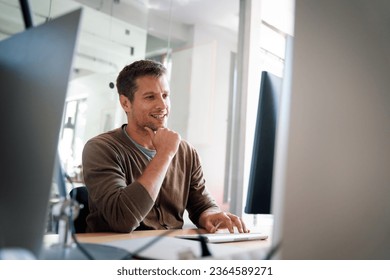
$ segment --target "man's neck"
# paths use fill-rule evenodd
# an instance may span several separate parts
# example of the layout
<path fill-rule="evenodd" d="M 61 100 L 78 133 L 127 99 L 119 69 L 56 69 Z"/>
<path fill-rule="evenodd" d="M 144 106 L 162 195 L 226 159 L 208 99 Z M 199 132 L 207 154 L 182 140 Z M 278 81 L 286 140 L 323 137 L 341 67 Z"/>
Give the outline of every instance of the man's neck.
<path fill-rule="evenodd" d="M 152 142 L 148 133 L 145 129 L 138 128 L 134 128 L 127 124 L 125 129 L 128 136 L 134 141 L 138 144 L 148 149 L 153 150 L 154 150 L 154 146 L 153 146 Z"/>

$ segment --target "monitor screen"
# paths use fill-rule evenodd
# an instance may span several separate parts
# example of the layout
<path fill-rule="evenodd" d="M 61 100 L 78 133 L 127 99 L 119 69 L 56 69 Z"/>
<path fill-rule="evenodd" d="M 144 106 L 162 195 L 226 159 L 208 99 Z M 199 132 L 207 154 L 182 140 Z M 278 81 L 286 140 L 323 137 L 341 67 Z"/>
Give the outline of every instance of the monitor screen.
<path fill-rule="evenodd" d="M 77 36 L 81 9 L 34 28 L 29 29 L 0 42 L 0 78 L 1 82 L 0 109 L 0 122 L 2 134 L 0 138 L 0 147 L 1 151 L 0 164 L 1 173 L 0 204 L 0 249 L 19 248 L 28 250 L 37 257 L 40 253 L 46 225 L 50 192 L 61 124 L 68 83 Z"/>
<path fill-rule="evenodd" d="M 279 101 L 282 88 L 282 79 L 268 72 L 262 72 L 256 123 L 250 172 L 245 213 L 252 214 L 271 214 L 272 189 L 273 179 L 274 151 L 275 147 L 275 138 L 277 125 Z"/>

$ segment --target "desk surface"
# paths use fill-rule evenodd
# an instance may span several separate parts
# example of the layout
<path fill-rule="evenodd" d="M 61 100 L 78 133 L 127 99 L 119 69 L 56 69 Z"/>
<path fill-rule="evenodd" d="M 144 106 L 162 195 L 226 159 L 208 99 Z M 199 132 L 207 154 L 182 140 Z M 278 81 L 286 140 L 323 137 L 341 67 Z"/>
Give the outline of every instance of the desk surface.
<path fill-rule="evenodd" d="M 104 243 L 112 241 L 132 239 L 157 236 L 161 235 L 166 234 L 165 236 L 174 236 L 188 234 L 195 234 L 200 232 L 204 233 L 204 230 L 190 229 L 181 229 L 177 230 L 174 230 L 168 233 L 164 230 L 153 230 L 139 231 L 135 231 L 131 233 L 115 233 L 111 232 L 95 233 L 85 233 L 77 234 L 77 237 L 80 242 L 97 243 Z M 227 245 L 247 246 L 253 246 L 266 247 L 270 246 L 271 238 L 266 239 L 268 240 L 250 241 L 246 241 L 223 243 Z M 265 232 L 269 235 L 271 233 Z"/>
<path fill-rule="evenodd" d="M 87 233 L 77 234 L 77 240 L 82 243 L 89 244 L 103 244 L 121 248 L 130 252 L 136 251 L 136 248 L 142 246 L 159 236 L 168 237 L 161 239 L 145 251 L 146 258 L 177 259 L 178 252 L 190 247 L 195 254 L 195 256 L 199 256 L 199 245 L 194 245 L 193 241 L 178 238 L 174 238 L 174 236 L 186 234 L 193 234 L 205 232 L 204 230 L 193 229 L 184 229 L 168 231 L 164 230 L 135 231 L 131 233 L 115 233 L 111 232 L 91 233 Z M 272 245 L 271 232 L 272 227 L 263 227 L 260 232 L 267 234 L 269 238 L 265 240 L 244 241 L 214 244 L 209 244 L 209 248 L 216 259 L 263 259 Z M 58 235 L 45 235 L 45 244 L 49 249 L 52 244 L 58 243 Z M 160 255 L 162 251 L 165 255 Z M 103 254 L 101 257 L 106 258 Z"/>
<path fill-rule="evenodd" d="M 134 240 L 140 238 L 155 237 L 161 235 L 172 237 L 179 235 L 188 234 L 194 234 L 199 233 L 199 230 L 193 229 L 182 229 L 180 230 L 175 230 L 167 232 L 166 230 L 161 230 L 135 231 L 131 233 L 87 233 L 77 234 L 78 241 L 85 243 L 104 243 L 117 242 L 129 240 Z M 265 240 L 245 241 L 236 242 L 222 243 L 219 245 L 226 246 L 231 246 L 240 248 L 243 252 L 250 251 L 254 251 L 258 250 L 264 253 L 271 247 L 271 232 L 268 230 L 264 230 L 261 232 L 268 234 L 269 238 Z"/>

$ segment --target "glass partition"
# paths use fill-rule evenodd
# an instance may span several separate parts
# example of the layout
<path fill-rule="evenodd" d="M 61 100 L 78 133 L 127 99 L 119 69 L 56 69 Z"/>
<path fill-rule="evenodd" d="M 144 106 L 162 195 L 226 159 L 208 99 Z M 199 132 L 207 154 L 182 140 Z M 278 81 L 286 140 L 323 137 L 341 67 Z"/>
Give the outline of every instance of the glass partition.
<path fill-rule="evenodd" d="M 66 0 L 29 0 L 34 26 L 83 6 L 84 13 L 67 97 L 59 146 L 62 160 L 67 172 L 76 182 L 82 184 L 81 153 L 85 142 L 92 137 L 101 133 L 115 128 L 126 122 L 125 115 L 120 106 L 114 84 L 119 71 L 126 65 L 136 60 L 146 58 L 160 61 L 165 64 L 169 71 L 172 108 L 168 125 L 196 147 L 201 157 L 208 187 L 220 204 L 227 208 L 223 203 L 223 188 L 225 177 L 226 145 L 228 121 L 228 102 L 233 90 L 231 84 L 235 54 L 237 50 L 237 41 L 239 6 L 239 0 L 188 1 L 182 0 L 119 0 L 105 1 L 83 0 L 76 1 Z M 2 0 L 0 4 L 1 39 L 24 30 L 23 20 L 18 1 Z"/>

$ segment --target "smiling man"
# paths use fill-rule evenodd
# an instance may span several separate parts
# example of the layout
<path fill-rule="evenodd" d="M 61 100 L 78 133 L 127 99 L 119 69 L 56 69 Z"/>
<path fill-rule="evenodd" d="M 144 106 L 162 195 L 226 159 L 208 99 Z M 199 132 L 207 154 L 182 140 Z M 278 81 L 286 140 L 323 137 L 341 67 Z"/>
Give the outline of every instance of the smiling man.
<path fill-rule="evenodd" d="M 86 143 L 83 153 L 83 163 L 84 179 L 88 189 L 90 214 L 87 218 L 87 232 L 111 231 L 118 232 L 130 232 L 134 230 L 159 229 L 180 229 L 183 225 L 183 214 L 187 209 L 191 221 L 199 227 L 213 233 L 218 228 L 227 228 L 232 233 L 235 226 L 240 233 L 248 231 L 240 218 L 230 213 L 222 212 L 206 188 L 199 157 L 195 149 L 187 142 L 181 139 L 179 134 L 166 127 L 170 109 L 170 94 L 165 67 L 160 63 L 148 60 L 139 60 L 125 67 L 120 73 L 117 79 L 117 86 L 120 103 L 127 116 L 127 123 L 116 129 L 94 137 Z"/>

